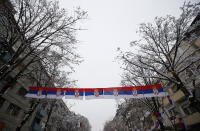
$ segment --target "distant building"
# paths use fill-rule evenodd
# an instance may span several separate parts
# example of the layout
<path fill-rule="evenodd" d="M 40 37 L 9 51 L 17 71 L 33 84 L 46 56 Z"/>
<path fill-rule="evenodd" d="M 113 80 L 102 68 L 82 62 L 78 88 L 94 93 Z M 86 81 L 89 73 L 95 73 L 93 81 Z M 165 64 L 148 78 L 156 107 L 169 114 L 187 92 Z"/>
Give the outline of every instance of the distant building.
<path fill-rule="evenodd" d="M 55 103 L 51 103 L 53 104 L 52 106 L 51 113 L 48 115 L 50 115 L 49 117 L 49 121 L 47 123 L 46 128 L 48 131 L 52 131 L 65 130 L 66 126 L 70 126 L 71 128 L 72 124 L 71 125 L 67 123 L 66 123 L 62 120 L 67 119 L 69 119 L 70 122 L 70 118 L 67 118 L 67 115 L 71 114 L 71 113 L 66 105 L 63 101 L 64 100 L 56 100 Z"/>

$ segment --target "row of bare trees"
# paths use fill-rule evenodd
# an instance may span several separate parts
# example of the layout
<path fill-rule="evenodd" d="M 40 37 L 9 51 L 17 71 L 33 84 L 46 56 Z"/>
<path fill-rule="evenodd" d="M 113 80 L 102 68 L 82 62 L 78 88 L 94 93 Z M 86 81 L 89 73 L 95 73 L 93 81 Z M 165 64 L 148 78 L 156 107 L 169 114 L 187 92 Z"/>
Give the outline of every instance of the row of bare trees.
<path fill-rule="evenodd" d="M 14 86 L 18 80 L 30 83 L 27 85 L 31 85 L 44 87 L 48 86 L 49 87 L 55 86 L 60 88 L 75 87 L 75 80 L 70 79 L 70 75 L 74 70 L 73 66 L 80 63 L 82 59 L 76 51 L 78 40 L 76 39 L 76 35 L 77 31 L 81 30 L 77 25 L 81 20 L 86 19 L 87 13 L 79 8 L 74 11 L 71 14 L 64 9 L 59 7 L 59 1 L 37 0 L 1 0 L 0 5 L 5 8 L 0 8 L 0 81 L 6 81 L 4 88 L 0 87 L 0 99 L 6 92 L 9 88 Z M 32 115 L 37 107 L 41 104 L 40 100 L 32 100 L 32 103 L 28 112 L 25 112 L 25 116 L 16 130 L 20 130 Z"/>
<path fill-rule="evenodd" d="M 1 30 L 0 34 L 1 42 L 1 50 L 5 49 L 1 54 L 1 58 L 7 57 L 7 63 L 1 63 L 0 68 L 0 80 L 4 79 L 8 76 L 15 71 L 16 73 L 14 77 L 9 82 L 7 88 L 13 85 L 18 78 L 25 76 L 25 77 L 34 72 L 38 71 L 42 69 L 46 71 L 51 79 L 51 82 L 55 83 L 57 87 L 69 86 L 70 82 L 68 76 L 73 70 L 73 64 L 78 64 L 81 62 L 81 58 L 76 52 L 76 43 L 78 42 L 75 36 L 77 31 L 80 30 L 76 25 L 79 21 L 86 18 L 87 14 L 79 8 L 73 14 L 69 14 L 66 10 L 59 7 L 58 1 L 36 0 L 13 0 L 9 2 L 14 6 L 11 8 L 1 9 L 0 15 L 1 19 L 0 20 Z M 37 63 L 41 63 L 42 68 L 36 68 L 38 67 L 33 65 Z M 64 66 L 67 71 L 61 70 Z M 4 90 L 0 92 L 5 93 L 6 87 Z M 0 3 L 5 4 L 5 0 Z M 23 68 L 19 68 L 20 65 Z M 32 67 L 29 69 L 27 68 Z"/>
<path fill-rule="evenodd" d="M 45 131 L 52 130 L 52 128 L 63 131 L 89 131 L 91 130 L 91 126 L 87 118 L 86 117 L 79 115 L 81 114 L 76 114 L 68 109 L 69 108 L 63 108 L 65 105 L 62 106 L 62 108 L 59 108 L 59 101 L 63 101 L 62 100 L 58 100 L 55 102 L 51 103 L 52 108 L 51 106 L 50 110 L 51 109 L 48 115 L 48 118 L 45 124 Z"/>
<path fill-rule="evenodd" d="M 182 12 L 179 18 L 174 17 L 169 15 L 165 17 L 156 17 L 154 23 L 145 23 L 141 24 L 139 28 L 139 32 L 142 37 L 141 40 L 130 42 L 133 49 L 137 46 L 140 49 L 137 51 L 133 51 L 121 52 L 119 58 L 125 66 L 121 67 L 125 72 L 123 78 L 122 83 L 129 83 L 133 85 L 144 84 L 152 84 L 156 82 L 161 80 L 170 82 L 176 84 L 179 90 L 180 88 L 188 97 L 189 93 L 187 90 L 187 85 L 181 76 L 183 72 L 192 67 L 194 67 L 193 72 L 199 73 L 199 65 L 195 67 L 195 64 L 199 64 L 200 59 L 199 55 L 200 48 L 196 46 L 196 49 L 192 50 L 193 46 L 193 40 L 198 38 L 194 34 L 189 37 L 184 36 L 186 35 L 191 27 L 190 26 L 191 23 L 200 11 L 199 7 L 200 3 L 196 4 L 191 4 L 190 2 L 185 4 L 180 8 Z M 192 25 L 196 28 L 199 28 L 199 23 Z M 194 80 L 198 79 L 197 76 L 194 75 Z M 183 44 L 182 40 L 183 41 L 188 44 Z M 150 83 L 147 81 L 149 79 Z"/>
<path fill-rule="evenodd" d="M 200 8 L 200 3 L 195 3 L 187 2 L 189 3 L 184 3 L 182 7 L 180 8 L 181 12 L 180 16 L 176 18 L 176 17 L 169 15 L 165 17 L 156 17 L 153 23 L 141 23 L 138 32 L 141 37 L 141 39 L 130 43 L 130 50 L 125 52 L 119 48 L 119 53 L 118 58 L 122 63 L 122 67 L 123 73 L 121 82 L 122 86 L 134 86 L 149 85 L 157 83 L 165 83 L 163 86 L 166 91 L 168 90 L 166 84 L 172 83 L 174 85 L 183 92 L 188 100 L 191 95 L 190 88 L 191 90 L 191 82 L 193 91 L 197 85 L 197 80 L 199 80 L 200 70 L 200 47 L 194 45 L 194 41 L 199 40 L 199 32 L 200 22 L 196 19 L 199 18 Z M 133 111 L 140 107 L 142 107 L 144 111 L 147 110 L 152 117 L 157 111 L 159 113 L 162 104 L 159 100 L 159 98 L 143 98 L 145 99 L 130 100 L 124 103 L 127 106 L 119 106 L 117 115 L 121 114 L 122 118 L 127 118 L 127 115 L 130 115 L 129 119 L 127 121 L 136 125 L 131 125 L 132 128 L 138 124 L 136 123 L 142 121 L 138 117 L 137 119 L 138 112 Z M 160 129 L 165 131 L 162 119 L 157 119 L 160 125 Z M 188 77 L 191 81 L 185 81 Z M 130 104 L 136 102 L 138 104 Z M 163 109 L 161 113 L 165 113 Z M 139 117 L 145 116 L 143 115 L 139 115 Z M 130 113 L 133 112 L 131 116 Z M 197 110 L 199 109 L 195 107 Z M 122 121 L 126 121 L 125 119 Z"/>
<path fill-rule="evenodd" d="M 118 109 L 117 109 L 115 117 L 110 121 L 107 121 L 104 126 L 104 131 L 114 130 L 121 131 L 137 130 L 138 129 L 145 130 L 144 127 L 150 127 L 154 125 L 152 118 L 152 117 L 154 114 L 155 109 L 158 109 L 154 107 L 153 106 L 152 101 L 150 100 L 146 99 L 146 102 L 148 101 L 148 103 L 145 103 L 144 104 L 145 100 L 137 99 L 126 99 L 124 102 L 118 105 Z"/>

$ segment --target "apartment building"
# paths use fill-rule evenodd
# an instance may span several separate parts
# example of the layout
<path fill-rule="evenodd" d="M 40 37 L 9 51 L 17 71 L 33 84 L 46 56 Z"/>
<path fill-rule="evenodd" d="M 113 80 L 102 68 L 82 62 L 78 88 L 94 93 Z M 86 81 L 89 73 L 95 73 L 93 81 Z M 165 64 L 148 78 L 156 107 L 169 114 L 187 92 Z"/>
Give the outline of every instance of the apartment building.
<path fill-rule="evenodd" d="M 22 62 L 0 82 L 0 90 L 2 90 L 8 83 L 12 79 L 20 72 L 18 71 L 25 69 L 22 77 L 18 78 L 14 85 L 7 90 L 2 94 L 0 94 L 0 130 L 7 131 L 12 131 L 16 130 L 25 131 L 44 131 L 42 130 L 50 131 L 65 130 L 67 129 L 76 131 L 80 129 L 81 121 L 85 123 L 82 129 L 89 130 L 89 123 L 86 118 L 69 111 L 65 103 L 61 100 L 38 99 L 26 98 L 25 96 L 28 91 L 30 86 L 54 87 L 53 81 L 45 69 L 41 61 L 37 61 L 26 67 L 27 64 L 32 57 L 33 56 L 29 56 L 26 60 Z M 5 43 L 4 34 L 10 34 L 14 30 L 14 35 L 19 35 L 18 31 L 14 29 L 19 27 L 15 25 L 15 21 L 13 15 L 15 12 L 11 3 L 9 0 L 1 0 L 0 3 L 0 57 L 0 72 L 8 69 L 10 65 L 9 66 L 9 61 L 16 50 L 20 44 L 20 38 L 13 47 L 8 49 L 7 45 Z M 25 53 L 22 53 L 17 59 L 21 59 Z M 8 30 L 12 28 L 13 30 Z"/>
<path fill-rule="evenodd" d="M 170 104 L 169 98 L 165 98 L 162 103 L 164 107 L 164 111 L 168 114 L 169 117 L 174 118 L 178 118 L 174 120 L 165 119 L 165 126 L 172 126 L 172 124 L 178 128 L 180 128 L 179 123 L 178 117 L 182 117 L 185 124 L 188 130 L 192 130 L 196 129 L 200 127 L 200 107 L 199 103 L 200 93 L 200 63 L 199 61 L 195 62 L 189 68 L 187 68 L 184 72 L 180 73 L 181 82 L 182 80 L 185 84 L 187 89 L 190 94 L 189 99 L 187 99 L 187 98 L 182 90 L 178 89 L 173 83 L 164 81 L 162 83 L 163 87 L 166 89 L 169 94 L 171 100 L 172 100 L 173 104 Z M 178 51 L 178 55 L 183 55 L 182 59 L 188 57 L 192 58 L 188 60 L 192 60 L 199 59 L 200 53 L 200 14 L 199 14 L 192 23 L 191 26 L 191 30 L 189 30 L 186 34 L 184 39 L 182 40 L 180 49 Z M 177 68 L 183 68 L 181 67 L 188 65 L 187 61 L 178 66 Z M 193 55 L 189 56 L 189 54 L 191 52 L 195 52 Z M 192 26 L 195 25 L 194 27 Z M 188 51 L 183 51 L 186 50 Z"/>
<path fill-rule="evenodd" d="M 5 93 L 0 95 L 0 130 L 11 131 L 15 130 L 21 126 L 21 130 L 27 131 L 29 130 L 40 131 L 46 122 L 47 120 L 47 114 L 50 109 L 50 104 L 47 100 L 43 100 L 29 99 L 25 98 L 29 86 L 53 86 L 53 83 L 51 83 L 50 78 L 45 70 L 44 70 L 40 61 L 38 61 L 27 68 L 25 72 L 26 76 L 19 78 L 13 86 L 8 89 Z M 1 17 L 0 18 L 0 32 L 1 36 L 0 43 L 0 71 L 6 70 L 9 66 L 8 62 L 17 47 L 17 44 L 12 48 L 7 49 L 5 42 L 4 37 L 9 37 L 9 34 L 11 34 L 11 30 L 9 33 L 9 29 L 13 29 L 15 23 L 13 15 L 15 12 L 11 3 L 9 0 L 0 0 L 0 13 Z M 7 74 L 6 78 L 0 81 L 0 90 L 5 87 L 8 83 L 19 71 L 25 67 L 27 61 L 23 62 L 8 75 Z M 15 29 L 16 35 L 19 35 Z M 4 36 L 4 34 L 8 34 L 8 36 Z M 16 43 L 20 43 L 19 39 Z M 36 70 L 33 69 L 38 69 Z"/>

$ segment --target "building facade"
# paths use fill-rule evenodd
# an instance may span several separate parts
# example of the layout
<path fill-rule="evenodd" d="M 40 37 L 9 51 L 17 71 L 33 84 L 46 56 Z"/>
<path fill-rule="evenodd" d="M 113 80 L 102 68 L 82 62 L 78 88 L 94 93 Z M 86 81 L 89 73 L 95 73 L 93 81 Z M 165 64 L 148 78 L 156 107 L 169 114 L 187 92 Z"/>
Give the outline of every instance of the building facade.
<path fill-rule="evenodd" d="M 9 0 L 1 0 L 0 3 L 0 79 L 0 119 L 0 131 L 59 131 L 69 130 L 72 131 L 90 131 L 90 126 L 88 120 L 84 117 L 71 112 L 63 101 L 54 99 L 50 100 L 45 98 L 43 99 L 34 99 L 25 97 L 28 91 L 30 86 L 49 87 L 55 87 L 52 79 L 42 63 L 39 58 L 33 62 L 31 60 L 35 59 L 35 54 L 29 55 L 25 58 L 24 56 L 30 52 L 32 48 L 30 46 L 26 46 L 22 53 L 14 60 L 19 61 L 14 68 L 10 61 L 15 57 L 13 57 L 18 50 L 22 42 L 21 38 L 25 38 L 19 32 L 19 28 L 15 20 L 14 15 L 15 11 L 12 4 Z M 21 77 L 16 77 L 22 70 L 23 74 L 19 76 Z M 6 75 L 5 71 L 10 72 Z M 13 43 L 12 40 L 17 40 Z M 29 66 L 29 61 L 32 62 Z M 21 61 L 24 57 L 25 59 Z M 12 44 L 11 46 L 8 44 Z M 5 75 L 5 77 L 1 76 Z M 15 80 L 13 83 L 13 79 Z"/>
<path fill-rule="evenodd" d="M 181 44 L 180 49 L 177 54 L 183 56 L 182 59 L 187 58 L 185 57 L 190 57 L 190 59 L 188 60 L 194 61 L 192 65 L 183 72 L 179 76 L 184 83 L 188 92 L 190 93 L 189 98 L 185 94 L 181 89 L 178 89 L 176 85 L 170 82 L 163 81 L 162 84 L 164 88 L 165 88 L 169 95 L 169 96 L 164 99 L 162 103 L 164 107 L 164 111 L 168 116 L 171 120 L 171 122 L 169 119 L 165 119 L 165 126 L 174 126 L 178 129 L 180 128 L 179 123 L 180 125 L 180 119 L 181 117 L 188 130 L 194 130 L 199 128 L 200 126 L 200 73 L 200 63 L 199 59 L 200 53 L 200 15 L 198 15 L 192 23 L 191 25 L 191 29 L 186 33 L 185 37 L 182 41 Z M 182 68 L 182 66 L 187 66 L 187 61 L 178 66 L 177 68 Z M 191 52 L 196 52 L 192 54 L 194 55 L 190 55 Z M 170 102 L 171 99 L 171 104 Z"/>
<path fill-rule="evenodd" d="M 19 72 L 21 70 L 25 67 L 24 75 L 16 80 L 14 84 L 9 88 L 4 93 L 0 94 L 0 130 L 7 131 L 19 130 L 26 131 L 39 131 L 44 130 L 45 125 L 47 121 L 51 106 L 54 101 L 50 101 L 45 99 L 41 100 L 26 98 L 25 96 L 28 91 L 30 86 L 48 86 L 52 88 L 53 84 L 50 77 L 43 67 L 42 62 L 38 61 L 26 68 L 27 61 L 21 63 L 4 78 L 0 80 L 0 90 L 4 89 L 8 84 Z M 17 31 L 17 26 L 14 19 L 14 14 L 15 12 L 13 6 L 9 0 L 1 0 L 0 3 L 0 73 L 6 70 L 10 67 L 9 62 L 11 58 L 17 49 L 20 44 L 20 40 L 19 38 L 15 45 L 10 48 L 8 47 L 8 43 L 6 43 L 6 39 L 11 39 L 11 35 L 20 35 Z M 20 55 L 17 59 L 21 59 Z"/>

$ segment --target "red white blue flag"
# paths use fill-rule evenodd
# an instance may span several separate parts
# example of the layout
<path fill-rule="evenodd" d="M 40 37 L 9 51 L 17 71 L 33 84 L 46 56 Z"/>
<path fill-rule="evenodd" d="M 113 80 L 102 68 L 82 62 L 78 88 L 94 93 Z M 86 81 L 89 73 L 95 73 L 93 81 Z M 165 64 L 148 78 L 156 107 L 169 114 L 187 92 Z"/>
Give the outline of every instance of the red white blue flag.
<path fill-rule="evenodd" d="M 47 98 L 50 99 L 62 99 L 64 95 L 64 88 L 49 88 L 47 91 Z"/>
<path fill-rule="evenodd" d="M 162 87 L 160 84 L 156 84 L 154 85 L 139 86 L 131 87 L 121 87 L 101 88 L 57 88 L 37 87 L 30 87 L 29 90 L 28 94 L 26 95 L 27 97 L 36 98 L 41 98 L 56 99 L 60 99 L 64 97 L 64 95 L 66 99 L 83 99 L 83 96 L 85 96 L 85 99 L 113 99 L 127 98 L 135 98 L 154 97 L 158 97 L 165 96 L 165 92 L 164 92 Z"/>
<path fill-rule="evenodd" d="M 141 87 L 115 87 L 111 88 L 105 88 L 104 91 L 104 98 L 106 99 L 110 99 L 117 98 L 115 99 L 122 98 L 140 98 L 144 97 L 144 95 L 141 91 Z"/>
<path fill-rule="evenodd" d="M 41 99 L 46 98 L 46 96 L 47 94 L 45 89 L 40 87 L 29 87 L 29 91 L 27 95 L 26 93 L 26 97 L 34 98 L 38 98 Z"/>
<path fill-rule="evenodd" d="M 102 99 L 103 97 L 103 89 L 101 88 L 91 88 L 93 89 L 90 88 L 88 89 L 83 90 L 85 91 L 85 98 L 86 100 L 91 99 Z"/>
<path fill-rule="evenodd" d="M 84 93 L 84 89 L 78 88 L 65 88 L 65 99 L 83 99 Z"/>
<path fill-rule="evenodd" d="M 152 97 L 165 96 L 165 91 L 164 93 L 162 86 L 160 84 L 156 84 L 154 85 L 141 86 L 129 87 L 119 87 L 105 88 L 103 89 L 104 93 L 103 95 L 104 95 L 103 97 L 107 99 L 112 98 L 110 99 L 117 98 L 137 98 Z"/>
<path fill-rule="evenodd" d="M 162 96 L 166 96 L 165 92 L 164 92 L 162 87 L 161 84 L 154 84 L 156 85 L 151 85 L 143 86 L 142 88 L 144 96 L 145 97 L 155 97 Z"/>

